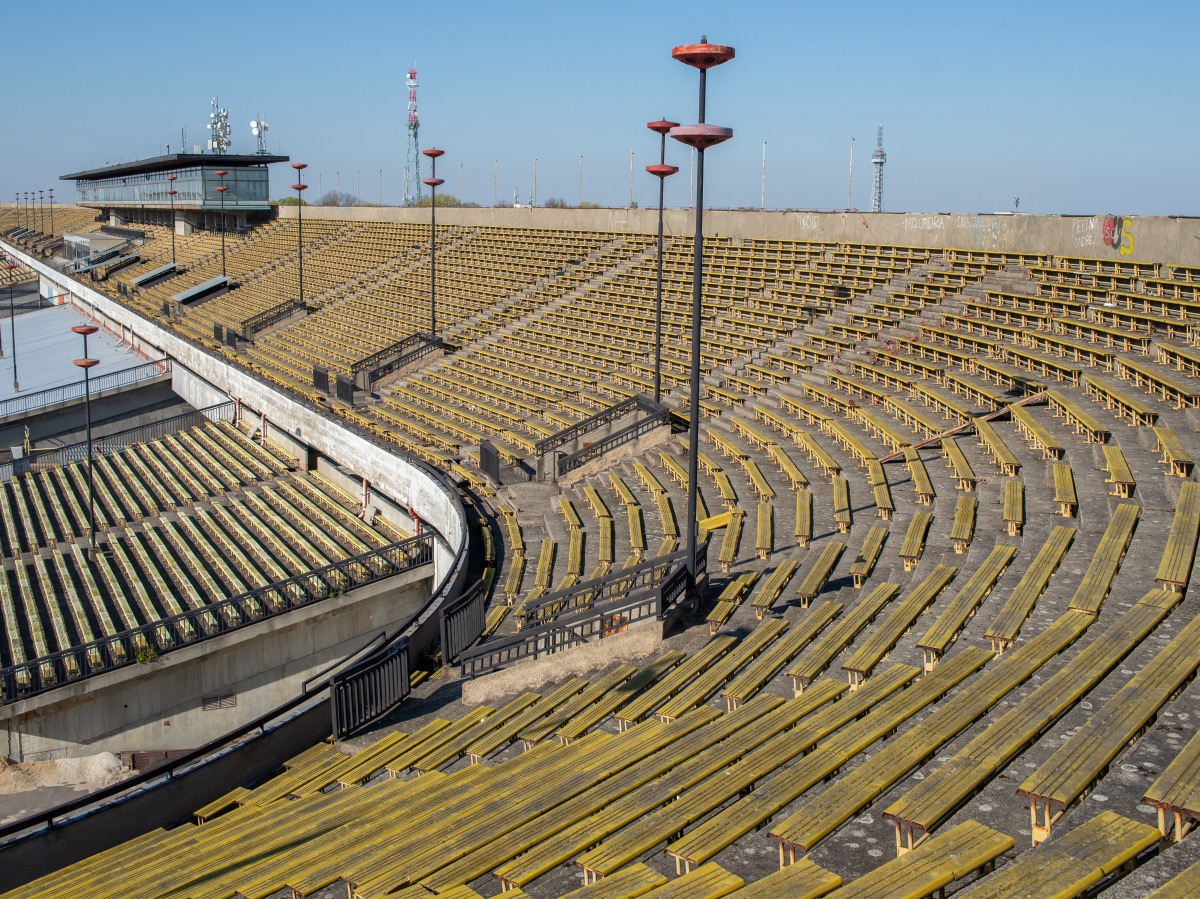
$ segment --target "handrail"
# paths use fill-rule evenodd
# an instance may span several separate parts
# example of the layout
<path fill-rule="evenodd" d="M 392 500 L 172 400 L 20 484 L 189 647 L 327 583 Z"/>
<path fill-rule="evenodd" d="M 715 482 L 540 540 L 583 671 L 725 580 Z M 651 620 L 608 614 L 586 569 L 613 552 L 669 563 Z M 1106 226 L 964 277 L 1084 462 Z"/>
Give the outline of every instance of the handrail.
<path fill-rule="evenodd" d="M 408 350 L 372 369 L 367 372 L 367 383 L 369 388 L 373 387 L 374 383 L 389 374 L 412 362 L 444 347 L 444 343 L 441 337 L 418 334 L 420 339 L 417 346 Z"/>
<path fill-rule="evenodd" d="M 677 563 L 664 577 L 637 590 L 630 590 L 620 595 L 606 597 L 585 609 L 573 608 L 554 619 L 530 629 L 524 629 L 513 635 L 488 641 L 463 651 L 458 658 L 460 676 L 473 676 L 503 664 L 554 653 L 586 642 L 589 636 L 597 635 L 602 639 L 618 632 L 631 624 L 650 618 L 665 620 L 668 612 L 687 591 L 691 580 L 682 553 L 676 553 L 663 559 L 674 559 Z M 698 557 L 698 566 L 706 566 L 707 541 Z"/>
<path fill-rule="evenodd" d="M 16 414 L 25 415 L 37 409 L 83 397 L 85 382 L 80 381 L 18 396 L 0 402 L 0 420 Z M 90 388 L 93 395 L 108 389 L 123 387 L 141 380 L 172 372 L 172 362 L 168 357 L 91 378 Z"/>
<path fill-rule="evenodd" d="M 635 410 L 644 408 L 646 402 L 656 407 L 660 405 L 639 394 L 616 403 L 588 418 L 573 424 L 535 443 L 535 456 L 542 456 L 559 447 L 567 444 L 590 432 L 601 428 Z M 651 410 L 657 412 L 658 408 Z"/>
<path fill-rule="evenodd" d="M 1 706 L 55 689 L 68 681 L 74 682 L 151 659 L 159 654 L 184 645 L 192 645 L 340 594 L 353 589 L 433 562 L 435 533 L 427 532 L 290 578 L 61 651 L 0 669 Z"/>
<path fill-rule="evenodd" d="M 591 461 L 621 446 L 634 441 L 656 429 L 671 424 L 673 413 L 664 406 L 661 410 L 645 418 L 641 418 L 629 425 L 601 439 L 557 460 L 557 476 L 561 477 Z"/>
<path fill-rule="evenodd" d="M 305 308 L 306 304 L 301 299 L 293 299 L 284 302 L 248 318 L 241 323 L 239 330 L 244 337 L 248 339 L 259 330 L 284 319 L 301 309 Z"/>
<path fill-rule="evenodd" d="M 355 375 L 372 369 L 389 358 L 421 343 L 438 339 L 430 335 L 418 332 L 410 335 L 368 356 L 353 363 L 350 367 L 351 374 Z"/>
<path fill-rule="evenodd" d="M 237 407 L 233 402 L 225 402 L 151 423 L 124 430 L 92 441 L 92 454 L 101 454 L 115 452 L 134 444 L 155 440 L 207 422 L 216 421 L 232 421 Z M 62 466 L 74 461 L 86 460 L 88 456 L 88 443 L 83 441 L 40 452 L 32 464 L 37 468 Z"/>
<path fill-rule="evenodd" d="M 614 570 L 602 576 L 581 582 L 571 587 L 545 594 L 536 600 L 526 602 L 524 608 L 527 619 L 543 608 L 557 605 L 576 607 L 626 592 L 638 583 L 652 583 L 655 579 L 655 575 L 681 561 L 686 561 L 687 550 L 680 550 L 670 554 L 643 561 L 633 566 Z"/>

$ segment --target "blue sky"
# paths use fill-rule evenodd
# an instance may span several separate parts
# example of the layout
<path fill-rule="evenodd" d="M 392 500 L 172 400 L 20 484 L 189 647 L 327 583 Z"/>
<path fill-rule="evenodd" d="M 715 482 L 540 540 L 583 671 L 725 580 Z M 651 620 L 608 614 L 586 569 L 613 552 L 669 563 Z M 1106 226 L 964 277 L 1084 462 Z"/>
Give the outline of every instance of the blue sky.
<path fill-rule="evenodd" d="M 202 143 L 212 96 L 230 110 L 235 151 L 253 150 L 248 122 L 260 114 L 270 123 L 269 148 L 308 163 L 313 190 L 340 188 L 376 202 L 381 169 L 385 204 L 401 199 L 405 146 L 405 72 L 415 64 L 420 82 L 421 145 L 445 148 L 438 173 L 457 195 L 461 165 L 463 198 L 491 205 L 495 164 L 498 198 L 528 197 L 537 157 L 538 199 L 579 200 L 579 156 L 583 155 L 583 199 L 615 207 L 629 202 L 630 149 L 634 151 L 634 202 L 654 205 L 657 184 L 642 168 L 658 158 L 658 137 L 644 127 L 653 118 L 695 121 L 698 76 L 669 57 L 672 45 L 707 38 L 736 47 L 737 59 L 710 72 L 707 119 L 734 128 L 734 140 L 706 153 L 706 206 L 759 206 L 765 140 L 767 207 L 839 209 L 846 205 L 850 136 L 856 135 L 852 206 L 869 209 L 875 126 L 884 125 L 886 210 L 983 212 L 1010 209 L 1015 194 L 1024 213 L 1198 214 L 1200 193 L 1191 158 L 1200 137 L 1194 98 L 1200 5 L 1184 2 L 1017 0 L 1008 3 L 612 2 L 272 2 L 182 4 L 129 0 L 112 7 L 62 0 L 56 3 L 9 3 L 5 9 L 3 52 L 8 81 L 0 170 L 0 200 L 12 200 L 13 191 L 53 187 L 63 199 L 73 194 L 59 174 L 178 149 L 182 125 L 190 144 Z M 683 171 L 668 182 L 667 205 L 688 204 L 688 152 L 675 143 L 666 152 Z M 273 196 L 292 179 L 275 168 Z"/>

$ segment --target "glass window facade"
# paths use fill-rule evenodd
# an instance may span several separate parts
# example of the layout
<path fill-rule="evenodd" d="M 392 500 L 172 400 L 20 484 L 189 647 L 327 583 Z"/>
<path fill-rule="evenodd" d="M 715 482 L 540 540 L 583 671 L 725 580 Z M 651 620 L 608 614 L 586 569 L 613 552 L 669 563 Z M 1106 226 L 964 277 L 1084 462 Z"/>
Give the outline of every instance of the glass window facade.
<path fill-rule="evenodd" d="M 121 207 L 143 206 L 169 208 L 171 198 L 165 192 L 173 187 L 177 192 L 175 199 L 176 207 L 220 209 L 221 197 L 216 188 L 223 183 L 229 188 L 225 195 L 225 210 L 269 208 L 268 169 L 264 166 L 225 169 L 229 172 L 223 180 L 215 174 L 220 164 L 94 180 L 76 181 L 76 203 L 83 205 Z M 173 184 L 165 179 L 169 173 L 178 178 Z"/>

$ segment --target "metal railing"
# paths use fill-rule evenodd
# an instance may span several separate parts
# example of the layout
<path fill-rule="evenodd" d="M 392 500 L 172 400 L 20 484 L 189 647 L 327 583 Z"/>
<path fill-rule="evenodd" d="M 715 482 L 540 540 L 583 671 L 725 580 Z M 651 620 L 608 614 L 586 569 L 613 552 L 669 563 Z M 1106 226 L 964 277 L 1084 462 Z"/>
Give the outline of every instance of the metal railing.
<path fill-rule="evenodd" d="M 182 646 L 196 644 L 374 582 L 433 562 L 435 537 L 432 532 L 409 538 L 296 576 L 84 644 L 0 669 L 1 704 L 8 704 L 72 682 L 136 664 L 151 662 L 161 654 Z"/>
<path fill-rule="evenodd" d="M 368 656 L 347 670 L 337 674 L 329 680 L 332 732 L 335 739 L 344 739 L 392 709 L 411 693 L 409 665 L 409 640 L 402 638 Z"/>
<path fill-rule="evenodd" d="M 643 395 L 639 394 L 615 404 L 588 418 L 567 427 L 535 443 L 535 456 L 542 456 L 585 435 L 608 425 L 635 411 L 644 409 L 646 403 L 659 409 L 659 405 Z"/>
<path fill-rule="evenodd" d="M 465 651 L 458 658 L 460 674 L 469 677 L 527 658 L 536 658 L 586 643 L 593 637 L 603 639 L 621 632 L 631 624 L 650 619 L 661 620 L 688 590 L 690 579 L 685 560 L 681 560 L 660 581 L 637 590 L 597 603 L 590 608 L 563 614 L 554 620 L 511 636 L 488 641 Z M 706 553 L 698 553 L 698 566 L 704 564 Z M 681 554 L 672 554 L 671 559 Z"/>
<path fill-rule="evenodd" d="M 115 452 L 132 445 L 159 439 L 207 422 L 232 421 L 236 413 L 236 405 L 232 402 L 226 402 L 115 433 L 92 441 L 93 455 Z M 88 444 L 84 441 L 40 452 L 31 466 L 38 468 L 63 466 L 71 462 L 87 460 Z"/>
<path fill-rule="evenodd" d="M 306 308 L 306 304 L 297 298 L 282 303 L 248 318 L 240 324 L 239 330 L 244 339 L 249 340 L 257 331 L 283 320 L 298 311 Z"/>
<path fill-rule="evenodd" d="M 414 333 L 366 357 L 355 362 L 351 366 L 351 374 L 354 375 L 374 369 L 392 357 L 399 354 L 424 342 L 437 339 L 426 334 L 420 333 Z"/>
<path fill-rule="evenodd" d="M 444 343 L 441 337 L 417 334 L 418 341 L 415 346 L 392 359 L 366 372 L 367 389 L 371 388 L 375 382 L 410 363 L 444 347 Z"/>
<path fill-rule="evenodd" d="M 443 606 L 441 613 L 440 630 L 442 656 L 444 664 L 450 664 L 479 638 L 485 625 L 487 592 L 484 585 L 484 581 L 480 578 L 459 597 Z"/>
<path fill-rule="evenodd" d="M 70 401 L 83 399 L 85 383 L 81 380 L 53 388 L 14 397 L 0 402 L 0 420 L 15 415 L 26 415 L 37 409 Z M 93 396 L 107 390 L 127 386 L 136 382 L 172 372 L 172 363 L 168 357 L 91 378 L 90 387 Z"/>
<path fill-rule="evenodd" d="M 558 477 L 561 477 L 595 459 L 621 446 L 634 441 L 658 428 L 671 425 L 672 421 L 672 412 L 664 406 L 659 412 L 639 420 L 575 452 L 558 459 L 556 468 Z"/>
<path fill-rule="evenodd" d="M 673 566 L 686 562 L 687 550 L 680 551 L 641 562 L 636 565 L 612 571 L 600 577 L 581 582 L 571 587 L 547 594 L 524 605 L 524 616 L 526 621 L 546 617 L 553 608 L 577 608 L 616 598 L 623 595 L 632 589 L 648 586 L 660 581 Z M 706 540 L 698 549 L 698 567 L 706 564 L 708 544 Z"/>

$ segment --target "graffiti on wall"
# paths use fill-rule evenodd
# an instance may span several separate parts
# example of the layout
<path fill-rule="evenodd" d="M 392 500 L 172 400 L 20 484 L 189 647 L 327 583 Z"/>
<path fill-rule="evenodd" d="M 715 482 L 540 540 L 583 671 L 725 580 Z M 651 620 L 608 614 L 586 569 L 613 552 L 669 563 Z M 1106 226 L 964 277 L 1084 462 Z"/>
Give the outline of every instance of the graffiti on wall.
<path fill-rule="evenodd" d="M 1132 220 L 1121 216 L 1109 216 L 1104 219 L 1102 230 L 1102 239 L 1105 245 L 1118 251 L 1119 255 L 1124 256 L 1131 255 L 1134 251 L 1134 242 Z"/>

